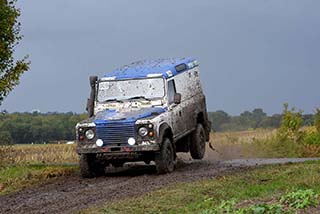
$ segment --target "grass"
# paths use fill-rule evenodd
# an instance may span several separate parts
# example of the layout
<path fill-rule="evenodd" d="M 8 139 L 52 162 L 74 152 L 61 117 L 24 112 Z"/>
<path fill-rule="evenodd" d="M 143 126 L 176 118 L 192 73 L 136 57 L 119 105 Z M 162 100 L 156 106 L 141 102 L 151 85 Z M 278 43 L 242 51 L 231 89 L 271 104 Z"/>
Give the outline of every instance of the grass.
<path fill-rule="evenodd" d="M 259 129 L 257 130 L 246 131 L 236 132 L 231 132 L 211 133 L 211 144 L 217 149 L 219 153 L 225 156 L 227 160 L 229 155 L 232 158 L 277 158 L 288 157 L 286 158 L 295 157 L 320 157 L 320 145 L 312 145 L 305 143 L 295 143 L 291 140 L 280 140 L 277 136 L 277 130 L 269 130 Z M 307 133 L 313 130 L 315 127 L 306 127 L 302 129 Z"/>
<path fill-rule="evenodd" d="M 219 132 L 215 133 L 211 132 L 211 135 L 212 143 L 217 144 L 242 144 L 247 143 L 245 144 L 250 144 L 254 143 L 256 139 L 258 139 L 262 140 L 267 139 L 272 136 L 276 133 L 276 130 L 266 129 L 258 129 L 254 130 L 243 131 L 227 132 Z"/>
<path fill-rule="evenodd" d="M 189 183 L 179 183 L 157 191 L 138 197 L 105 204 L 103 207 L 86 210 L 82 213 L 204 213 L 209 210 L 213 210 L 220 205 L 224 201 L 234 200 L 238 205 L 245 204 L 247 206 L 258 203 L 267 201 L 277 201 L 285 194 L 299 190 L 311 189 L 316 193 L 320 193 L 320 175 L 319 166 L 320 162 L 308 162 L 306 163 L 266 166 L 251 170 L 237 173 L 231 176 L 221 177 L 217 179 L 200 181 Z"/>
<path fill-rule="evenodd" d="M 26 145 L 2 146 L 0 146 L 0 166 L 14 165 L 29 164 L 51 164 L 78 163 L 78 156 L 75 151 L 76 145 L 57 144 L 35 145 L 28 144 L 30 145 L 24 144 Z"/>
<path fill-rule="evenodd" d="M 54 145 L 48 144 L 46 145 L 24 145 L 4 146 L 0 146 L 0 195 L 12 193 L 21 190 L 25 188 L 43 183 L 53 178 L 70 175 L 76 171 L 78 171 L 78 166 L 65 165 L 68 163 L 78 163 L 78 156 L 75 150 L 75 145 Z"/>
<path fill-rule="evenodd" d="M 7 167 L 0 169 L 0 195 L 3 195 L 18 191 L 31 186 L 40 184 L 45 182 L 50 179 L 62 176 L 66 176 L 71 174 L 78 170 L 78 166 L 63 165 L 55 166 L 41 165 L 25 165 L 13 166 Z"/>

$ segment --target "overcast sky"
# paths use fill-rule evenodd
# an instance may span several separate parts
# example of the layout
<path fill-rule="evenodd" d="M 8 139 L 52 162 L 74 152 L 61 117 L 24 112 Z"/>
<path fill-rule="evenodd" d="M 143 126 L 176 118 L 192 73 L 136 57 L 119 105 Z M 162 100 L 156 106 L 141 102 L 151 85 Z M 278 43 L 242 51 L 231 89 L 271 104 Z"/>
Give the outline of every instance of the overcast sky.
<path fill-rule="evenodd" d="M 101 75 L 118 67 L 136 60 L 164 57 L 175 57 L 194 56 L 200 61 L 202 82 L 207 98 L 207 106 L 210 111 L 222 109 L 231 114 L 238 114 L 243 111 L 261 107 L 269 114 L 280 113 L 284 102 L 310 113 L 317 107 L 320 107 L 320 0 L 314 0 L 191 0 L 163 0 L 159 1 L 141 0 L 67 0 L 35 0 L 27 1 L 19 0 L 18 6 L 21 10 L 22 33 L 24 38 L 16 52 L 18 58 L 28 53 L 32 62 L 30 70 L 22 76 L 20 85 L 6 98 L 0 109 L 6 109 L 10 112 L 38 109 L 43 112 L 52 111 L 67 112 L 65 111 L 84 112 L 86 99 L 89 94 L 88 75 Z"/>

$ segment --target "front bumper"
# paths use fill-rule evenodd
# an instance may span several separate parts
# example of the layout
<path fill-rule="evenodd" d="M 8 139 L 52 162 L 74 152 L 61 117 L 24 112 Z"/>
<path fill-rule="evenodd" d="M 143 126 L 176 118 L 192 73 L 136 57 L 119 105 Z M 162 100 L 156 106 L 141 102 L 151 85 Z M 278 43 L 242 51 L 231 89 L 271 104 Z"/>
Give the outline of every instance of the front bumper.
<path fill-rule="evenodd" d="M 156 143 L 148 145 L 136 145 L 132 146 L 128 145 L 119 145 L 121 146 L 115 145 L 105 145 L 101 147 L 99 147 L 94 143 L 78 143 L 77 149 L 76 150 L 78 154 L 102 153 L 111 155 L 114 154 L 116 155 L 121 153 L 122 154 L 126 154 L 146 152 L 155 152 L 160 150 L 160 146 Z"/>

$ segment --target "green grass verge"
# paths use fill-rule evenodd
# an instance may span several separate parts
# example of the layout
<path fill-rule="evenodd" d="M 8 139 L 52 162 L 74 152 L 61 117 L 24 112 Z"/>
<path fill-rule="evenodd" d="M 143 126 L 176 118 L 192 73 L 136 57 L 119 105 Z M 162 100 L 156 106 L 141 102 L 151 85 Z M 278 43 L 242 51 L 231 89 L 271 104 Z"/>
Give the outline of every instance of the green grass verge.
<path fill-rule="evenodd" d="M 0 195 L 3 195 L 18 191 L 27 187 L 45 182 L 49 179 L 57 177 L 69 175 L 75 172 L 79 168 L 77 166 L 59 165 L 52 166 L 44 165 L 38 164 L 40 165 L 22 165 L 10 166 L 0 169 Z"/>
<path fill-rule="evenodd" d="M 251 170 L 240 172 L 233 175 L 211 180 L 206 180 L 190 183 L 179 183 L 139 197 L 128 199 L 106 204 L 102 207 L 98 208 L 93 208 L 83 211 L 83 213 L 206 213 L 207 210 L 213 209 L 221 204 L 221 202 L 233 200 L 237 202 L 242 202 L 246 200 L 260 201 L 269 200 L 278 200 L 284 194 L 298 190 L 311 189 L 317 193 L 320 193 L 320 162 L 308 162 L 306 163 L 266 166 Z"/>

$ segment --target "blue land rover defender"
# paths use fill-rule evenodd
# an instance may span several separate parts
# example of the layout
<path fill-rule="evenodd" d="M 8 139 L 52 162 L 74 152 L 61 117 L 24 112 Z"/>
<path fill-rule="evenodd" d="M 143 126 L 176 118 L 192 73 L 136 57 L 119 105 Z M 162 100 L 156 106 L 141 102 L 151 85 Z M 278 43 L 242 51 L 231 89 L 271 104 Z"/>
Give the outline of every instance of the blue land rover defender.
<path fill-rule="evenodd" d="M 174 170 L 177 152 L 190 152 L 193 159 L 203 159 L 205 152 L 206 144 L 209 140 L 211 125 L 208 120 L 205 99 L 200 82 L 199 63 L 193 58 L 175 58 L 171 59 L 165 59 L 138 61 L 108 73 L 101 78 L 94 76 L 90 77 L 91 93 L 87 103 L 88 119 L 77 124 L 76 128 L 77 152 L 80 157 L 80 169 L 82 177 L 93 177 L 104 173 L 105 167 L 110 164 L 116 167 L 121 167 L 126 162 L 144 161 L 147 165 L 154 160 L 158 173 L 168 173 Z"/>

